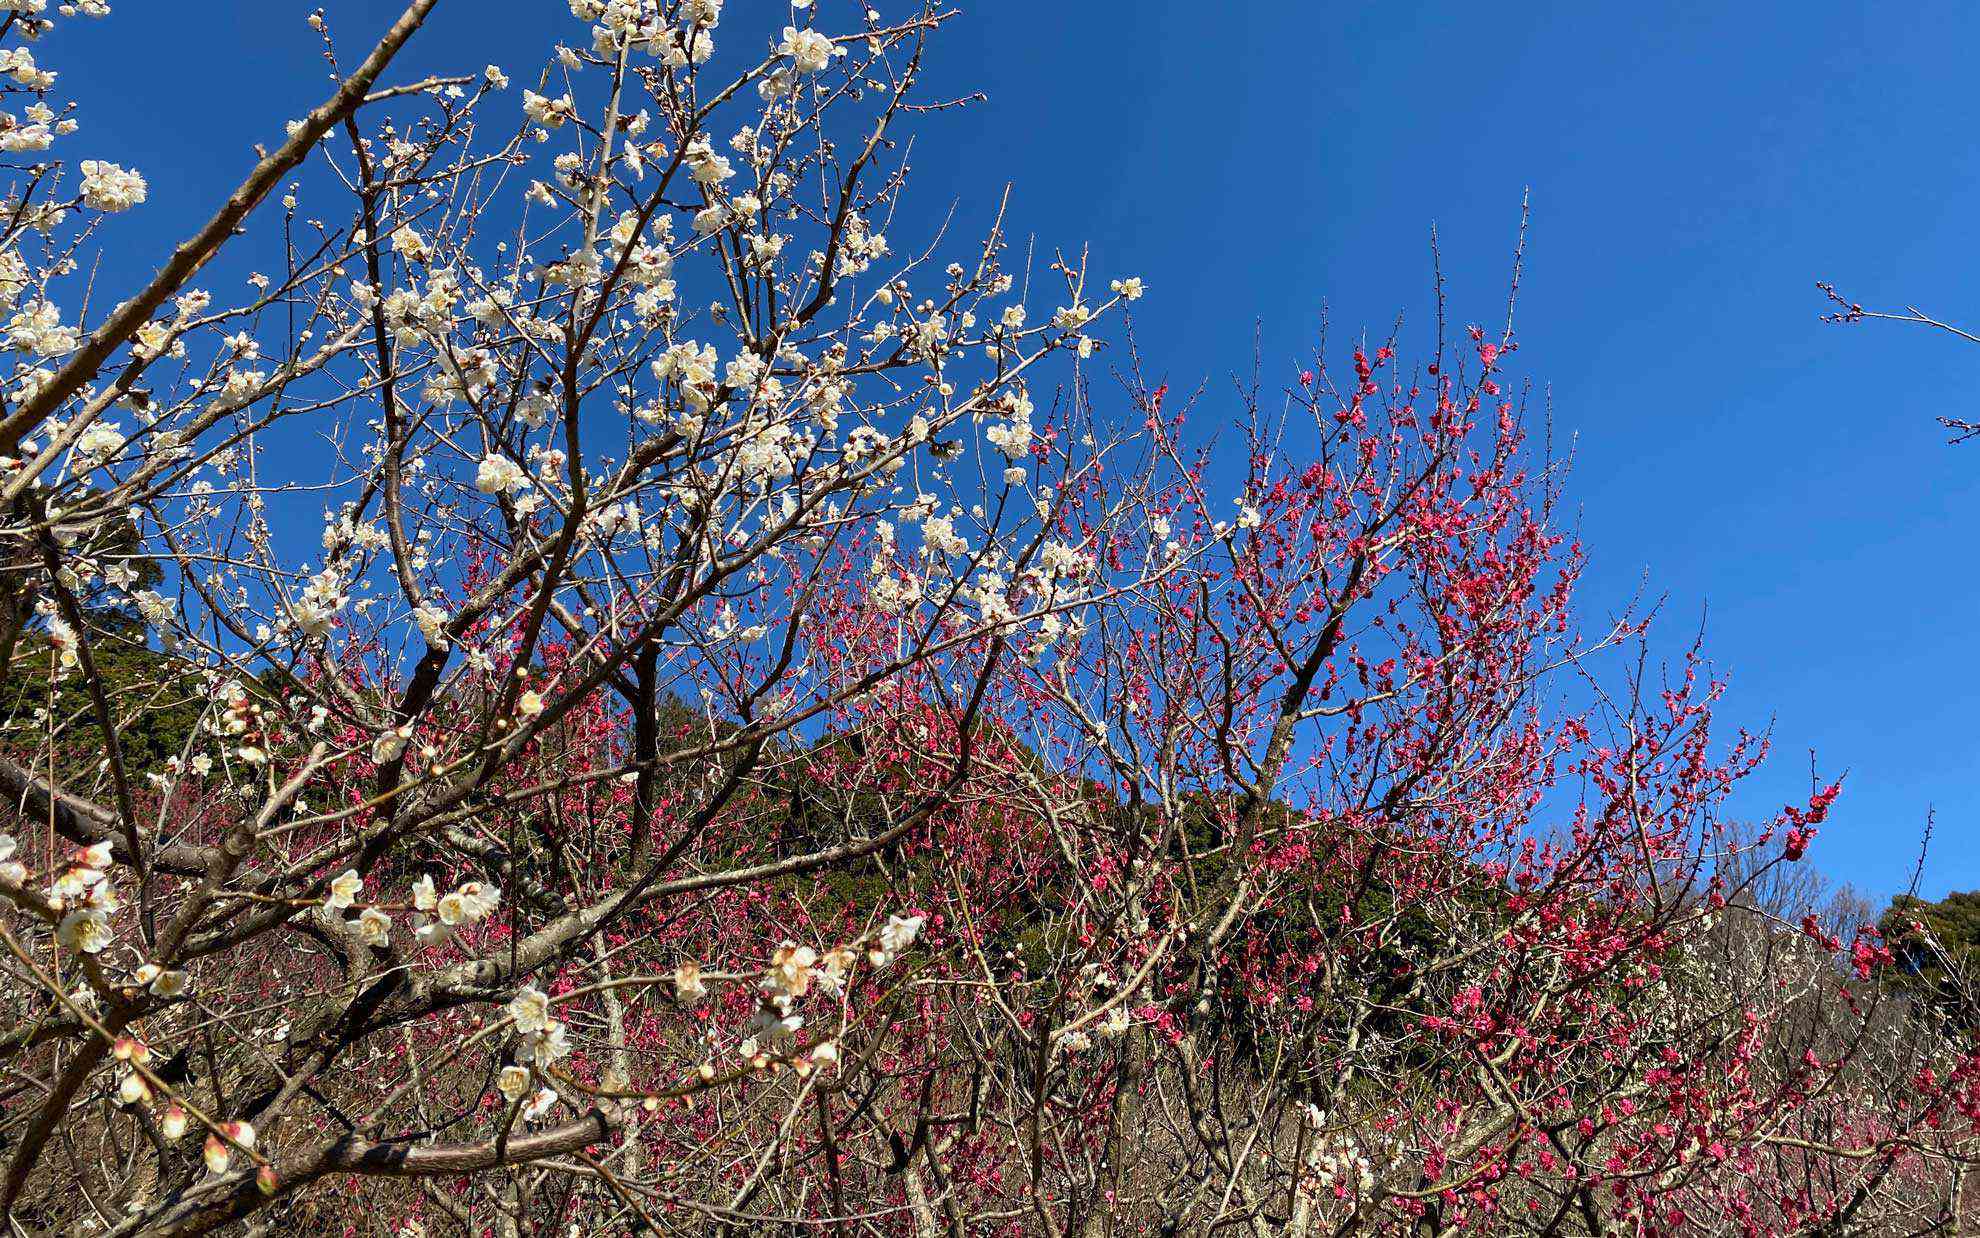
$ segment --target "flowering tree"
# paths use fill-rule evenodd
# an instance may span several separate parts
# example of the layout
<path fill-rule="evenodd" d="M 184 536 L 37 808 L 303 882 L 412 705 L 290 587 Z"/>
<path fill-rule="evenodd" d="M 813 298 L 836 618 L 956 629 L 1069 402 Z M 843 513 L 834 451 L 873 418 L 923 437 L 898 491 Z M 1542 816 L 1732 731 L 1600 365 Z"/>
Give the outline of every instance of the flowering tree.
<path fill-rule="evenodd" d="M 1712 739 L 1713 684 L 1695 655 L 1660 686 L 1647 666 L 1605 684 L 1597 655 L 1639 637 L 1635 620 L 1584 635 L 1569 604 L 1581 554 L 1554 527 L 1557 469 L 1529 453 L 1502 371 L 1514 339 L 1477 330 L 1410 372 L 1386 346 L 1301 376 L 1278 413 L 1251 399 L 1235 490 L 1162 388 L 1097 398 L 1085 380 L 1103 320 L 1143 290 L 1068 259 L 1010 270 L 1001 222 L 964 251 L 892 246 L 906 176 L 896 129 L 941 105 L 916 93 L 937 7 L 830 28 L 804 3 L 759 31 L 715 0 L 571 0 L 578 37 L 524 87 L 499 69 L 395 83 L 388 66 L 437 5 L 419 0 L 357 62 L 311 17 L 338 85 L 144 283 L 103 314 L 85 260 L 147 196 L 140 171 L 63 154 L 79 123 L 30 46 L 106 6 L 14 0 L 0 20 L 11 103 L 0 281 L 10 358 L 0 415 L 0 615 L 9 829 L 0 842 L 0 1209 L 23 1231 L 603 1232 L 806 1223 L 914 1234 L 1246 1227 L 1256 1232 L 1683 1231 L 1733 1216 L 1752 1233 L 1944 1218 L 1976 1115 L 1975 1065 L 1927 1009 L 1884 993 L 1875 931 L 1757 894 L 1811 843 L 1837 788 L 1736 830 L 1726 800 L 1763 745 Z M 237 267 L 239 298 L 199 286 Z"/>
<path fill-rule="evenodd" d="M 1183 461 L 1147 531 L 1146 552 L 1180 529 L 1210 530 L 1217 552 L 1108 606 L 1083 670 L 1036 676 L 1027 700 L 1059 724 L 1064 766 L 1105 772 L 1070 943 L 1043 971 L 1013 964 L 1039 1057 L 1012 1119 L 1033 1129 L 1028 1180 L 1050 1182 L 1067 1229 L 1094 1215 L 1295 1232 L 1798 1232 L 1863 1224 L 1873 1231 L 1950 1224 L 1971 1139 L 1976 1059 L 1959 1035 L 1876 980 L 1892 957 L 1863 911 L 1784 894 L 1840 788 L 1830 783 L 1757 825 L 1731 816 L 1729 796 L 1765 753 L 1756 736 L 1714 743 L 1714 683 L 1695 652 L 1661 683 L 1643 662 L 1617 686 L 1592 678 L 1597 653 L 1641 636 L 1635 620 L 1579 635 L 1569 603 L 1581 552 L 1553 529 L 1555 471 L 1524 451 L 1517 403 L 1500 377 L 1513 337 L 1473 328 L 1463 348 L 1440 347 L 1419 372 L 1399 371 L 1390 347 L 1354 352 L 1351 373 L 1304 372 L 1281 413 L 1254 410 L 1236 522 L 1219 526 L 1199 469 Z M 1551 689 L 1566 668 L 1587 677 L 1581 690 Z"/>
<path fill-rule="evenodd" d="M 75 127 L 27 46 L 58 23 L 13 5 L 7 68 L 28 104 L 5 140 L 38 160 L 16 169 L 4 260 L 14 371 L 3 425 L 9 557 L 3 636 L 16 695 L 5 778 L 21 817 L 4 846 L 14 1079 L 0 1208 L 45 1218 L 67 1211 L 78 1180 L 134 1233 L 201 1231 L 335 1175 L 437 1176 L 573 1156 L 614 1141 L 637 1112 L 779 1066 L 804 1080 L 885 1002 L 851 1004 L 849 985 L 897 967 L 924 921 L 875 908 L 820 949 L 780 943 L 780 921 L 732 894 L 877 855 L 928 819 L 968 774 L 985 690 L 1015 651 L 1034 655 L 1086 600 L 1095 537 L 1060 537 L 1109 444 L 1039 437 L 1027 384 L 1054 356 L 1089 353 L 1086 323 L 1140 292 L 1132 281 L 1096 296 L 1079 264 L 1051 267 L 1064 309 L 1032 324 L 994 231 L 964 264 L 892 252 L 883 227 L 902 187 L 890 129 L 907 112 L 934 9 L 832 35 L 798 25 L 715 80 L 719 3 L 572 5 L 592 34 L 515 97 L 502 70 L 383 86 L 382 72 L 435 6 L 419 0 L 353 68 L 315 16 L 338 85 L 143 287 L 94 325 L 64 303 L 81 248 L 147 193 L 135 170 L 40 156 Z M 792 848 L 767 847 L 755 820 L 792 777 L 806 728 L 899 711 L 918 716 L 915 798 Z M 281 213 L 240 242 L 270 267 L 231 305 L 191 282 L 278 189 Z M 175 752 L 145 769 L 122 740 L 167 697 L 203 702 Z M 627 1031 L 659 987 L 673 1007 L 711 1004 L 659 1059 Z M 594 1016 L 619 1025 L 605 1075 L 573 1064 Z M 103 1159 L 68 1149 L 76 1122 L 145 1156 Z M 151 639 L 159 650 L 140 675 L 114 681 L 105 660 Z M 712 929 L 734 965 L 702 967 L 682 946 Z M 342 193 L 336 224 L 300 205 L 318 187 Z M 87 685 L 80 716 L 54 707 L 59 684 Z"/>

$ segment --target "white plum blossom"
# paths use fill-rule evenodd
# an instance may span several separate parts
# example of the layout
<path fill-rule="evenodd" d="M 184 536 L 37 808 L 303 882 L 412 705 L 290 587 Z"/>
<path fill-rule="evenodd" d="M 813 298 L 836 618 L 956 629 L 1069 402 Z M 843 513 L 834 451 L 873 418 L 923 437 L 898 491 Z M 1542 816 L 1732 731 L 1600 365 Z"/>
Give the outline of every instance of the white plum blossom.
<path fill-rule="evenodd" d="M 793 998 L 803 996 L 810 986 L 811 970 L 817 959 L 816 952 L 810 947 L 786 942 L 774 953 L 771 965 L 766 971 L 759 985 L 767 993 L 777 996 Z"/>
<path fill-rule="evenodd" d="M 117 900 L 105 870 L 110 861 L 110 848 L 108 843 L 97 843 L 72 853 L 69 864 L 64 867 L 49 887 L 50 899 L 61 906 L 80 904 L 82 908 L 105 912 L 116 910 Z"/>
<path fill-rule="evenodd" d="M 986 439 L 1009 459 L 1016 460 L 1030 452 L 1033 439 L 1033 428 L 1031 422 L 1034 406 L 1023 388 L 1014 388 L 999 401 L 999 410 L 1008 416 L 1008 420 L 991 426 L 983 432 Z"/>
<path fill-rule="evenodd" d="M 448 926 L 439 920 L 429 920 L 422 916 L 415 916 L 414 938 L 421 946 L 431 949 L 441 948 L 452 942 L 452 933 Z"/>
<path fill-rule="evenodd" d="M 497 1086 L 502 1095 L 512 1103 L 518 1101 L 529 1092 L 532 1081 L 532 1076 L 527 1068 L 515 1065 L 507 1065 L 498 1073 Z"/>
<path fill-rule="evenodd" d="M 390 915 L 375 907 L 370 907 L 363 910 L 352 924 L 352 934 L 365 946 L 383 948 L 389 944 L 391 924 Z"/>
<path fill-rule="evenodd" d="M 26 261 L 13 249 L 0 250 L 0 307 L 10 308 L 16 304 L 20 296 L 29 286 L 31 273 Z"/>
<path fill-rule="evenodd" d="M 372 742 L 369 755 L 374 762 L 381 765 L 395 760 L 405 752 L 409 739 L 403 728 L 393 728 L 379 734 Z"/>
<path fill-rule="evenodd" d="M 728 224 L 730 217 L 729 207 L 717 202 L 704 208 L 694 214 L 692 221 L 693 230 L 699 235 L 709 235 L 719 231 Z"/>
<path fill-rule="evenodd" d="M 684 32 L 670 31 L 662 40 L 660 56 L 663 64 L 670 68 L 682 68 L 690 64 L 701 64 L 707 62 L 714 54 L 714 41 L 706 26 L 695 26 Z"/>
<path fill-rule="evenodd" d="M 574 113 L 574 103 L 568 94 L 553 99 L 526 89 L 523 94 L 523 111 L 531 122 L 551 130 L 561 127 Z"/>
<path fill-rule="evenodd" d="M 17 84 L 31 90 L 46 90 L 53 86 L 57 77 L 56 73 L 38 66 L 30 49 L 23 47 L 0 49 L 0 73 L 12 77 Z"/>
<path fill-rule="evenodd" d="M 45 122 L 31 121 L 25 125 L 17 123 L 0 129 L 0 152 L 16 153 L 45 150 L 52 146 L 56 135 L 52 127 Z M 12 118 L 1 112 L 0 117 Z"/>
<path fill-rule="evenodd" d="M 325 909 L 342 911 L 351 907 L 362 888 L 363 878 L 353 869 L 348 869 L 333 878 L 329 885 L 329 893 L 324 902 Z"/>
<path fill-rule="evenodd" d="M 117 423 L 101 421 L 91 424 L 76 441 L 76 451 L 87 457 L 102 459 L 113 455 L 123 447 L 126 439 Z"/>
<path fill-rule="evenodd" d="M 74 350 L 80 341 L 77 328 L 63 325 L 58 307 L 45 300 L 35 300 L 21 306 L 7 323 L 6 332 L 9 346 L 17 350 L 44 356 L 61 355 Z"/>
<path fill-rule="evenodd" d="M 307 634 L 320 637 L 327 634 L 335 618 L 348 602 L 343 574 L 335 568 L 326 568 L 312 576 L 294 605 L 297 621 Z"/>
<path fill-rule="evenodd" d="M 835 54 L 834 46 L 828 37 L 814 30 L 802 30 L 787 25 L 783 31 L 783 40 L 777 49 L 779 54 L 792 59 L 798 71 L 809 73 L 819 72 L 828 67 Z"/>
<path fill-rule="evenodd" d="M 413 617 L 416 625 L 428 644 L 437 649 L 446 650 L 450 644 L 445 630 L 450 616 L 443 608 L 429 604 L 423 604 L 413 610 Z"/>
<path fill-rule="evenodd" d="M 683 157 L 687 164 L 692 178 L 697 183 L 705 186 L 718 185 L 734 176 L 734 171 L 729 159 L 715 152 L 706 134 L 696 136 L 683 151 Z"/>
<path fill-rule="evenodd" d="M 523 468 L 504 454 L 492 453 L 481 459 L 477 472 L 476 486 L 481 492 L 490 494 L 511 493 L 528 487 L 531 483 Z"/>
<path fill-rule="evenodd" d="M 881 931 L 879 939 L 882 948 L 890 953 L 897 954 L 909 948 L 917 938 L 926 921 L 924 916 L 910 916 L 890 915 L 888 922 Z"/>
<path fill-rule="evenodd" d="M 409 225 L 397 230 L 392 236 L 391 247 L 394 252 L 401 255 L 411 262 L 424 263 L 430 261 L 433 254 L 433 247 L 424 234 Z"/>
<path fill-rule="evenodd" d="M 146 589 L 133 594 L 133 600 L 144 619 L 155 628 L 163 628 L 173 620 L 176 612 L 176 603 L 173 599 L 167 598 L 155 591 Z"/>
<path fill-rule="evenodd" d="M 869 952 L 869 961 L 876 967 L 884 967 L 913 944 L 925 924 L 925 917 L 891 915 L 876 937 L 874 946 Z"/>
<path fill-rule="evenodd" d="M 523 1054 L 541 1069 L 547 1069 L 570 1052 L 567 1028 L 562 1022 L 552 1021 L 541 1030 L 527 1037 L 522 1047 Z"/>
<path fill-rule="evenodd" d="M 138 968 L 132 978 L 139 984 L 147 987 L 152 995 L 163 998 L 177 997 L 187 989 L 188 975 L 185 971 L 165 969 L 154 963 L 146 963 Z"/>
<path fill-rule="evenodd" d="M 436 917 L 450 929 L 472 924 L 491 915 L 500 904 L 500 888 L 471 880 L 457 890 L 438 898 L 435 908 Z"/>
<path fill-rule="evenodd" d="M 63 948 L 88 954 L 99 953 L 108 946 L 113 937 L 107 915 L 101 909 L 87 908 L 69 913 L 59 924 L 56 935 L 57 941 Z"/>
<path fill-rule="evenodd" d="M 524 1035 L 536 1034 L 546 1029 L 552 1021 L 549 1014 L 549 998 L 545 993 L 532 987 L 525 987 L 508 1004 L 507 1010 L 518 1032 Z"/>
<path fill-rule="evenodd" d="M 874 579 L 869 595 L 876 607 L 884 613 L 899 615 L 922 600 L 922 587 L 914 577 L 902 574 L 890 558 L 875 557 L 873 568 Z"/>
<path fill-rule="evenodd" d="M 1075 1055 L 1085 1052 L 1091 1048 L 1093 1042 L 1090 1034 L 1082 1030 L 1068 1029 L 1054 1036 L 1054 1046 L 1062 1052 Z"/>
<path fill-rule="evenodd" d="M 520 1110 L 520 1116 L 526 1121 L 536 1122 L 548 1114 L 559 1098 L 558 1093 L 553 1089 L 546 1087 L 538 1090 L 535 1094 Z"/>
<path fill-rule="evenodd" d="M 955 532 L 952 520 L 945 516 L 932 516 L 922 521 L 922 531 L 926 544 L 931 551 L 952 556 L 961 556 L 969 551 L 968 541 Z"/>
<path fill-rule="evenodd" d="M 106 212 L 119 212 L 143 203 L 147 195 L 147 184 L 140 174 L 112 163 L 94 160 L 84 160 L 79 165 L 82 176 L 80 192 L 83 205 Z"/>

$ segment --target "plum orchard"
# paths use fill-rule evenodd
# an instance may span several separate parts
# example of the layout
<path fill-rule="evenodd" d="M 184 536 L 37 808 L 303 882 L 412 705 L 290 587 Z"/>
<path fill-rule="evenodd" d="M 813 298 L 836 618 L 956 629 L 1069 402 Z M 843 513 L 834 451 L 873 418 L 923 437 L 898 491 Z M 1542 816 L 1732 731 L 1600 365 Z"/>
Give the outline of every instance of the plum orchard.
<path fill-rule="evenodd" d="M 1765 893 L 1815 838 L 1833 786 L 1761 823 L 1731 821 L 1726 799 L 1763 753 L 1754 738 L 1711 734 L 1716 685 L 1694 655 L 1664 680 L 1603 650 L 1639 638 L 1634 621 L 1584 633 L 1569 606 L 1581 553 L 1555 528 L 1556 470 L 1529 454 L 1503 373 L 1512 333 L 1443 339 L 1416 370 L 1373 348 L 1244 410 L 1238 467 L 1210 467 L 1187 411 L 1132 377 L 1102 398 L 1084 380 L 1104 326 L 1143 286 L 1069 258 L 1011 266 L 1001 216 L 972 244 L 898 242 L 907 122 L 948 105 L 916 86 L 941 10 L 795 5 L 758 31 L 716 0 L 574 0 L 570 39 L 522 84 L 497 67 L 410 81 L 385 72 L 437 5 L 419 0 L 358 59 L 311 17 L 336 86 L 149 277 L 111 305 L 119 213 L 145 208 L 143 170 L 85 158 L 90 124 L 41 55 L 104 4 L 0 3 L 4 404 L 0 409 L 0 777 L 10 807 L 0 880 L 0 1204 L 21 1232 L 625 1233 L 806 1224 L 919 1235 L 991 1232 L 1891 1232 L 1948 1223 L 1973 1135 L 1975 1062 L 1961 1036 L 1881 981 L 1890 956 L 1873 930 Z"/>

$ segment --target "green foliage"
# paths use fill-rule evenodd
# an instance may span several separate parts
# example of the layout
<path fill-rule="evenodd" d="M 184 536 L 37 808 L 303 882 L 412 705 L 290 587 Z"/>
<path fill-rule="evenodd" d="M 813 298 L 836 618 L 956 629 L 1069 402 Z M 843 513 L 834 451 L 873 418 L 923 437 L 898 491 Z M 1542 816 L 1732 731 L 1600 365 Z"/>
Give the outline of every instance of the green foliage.
<path fill-rule="evenodd" d="M 181 753 L 207 703 L 203 680 L 187 662 L 144 645 L 142 630 L 131 624 L 111 623 L 90 633 L 90 650 L 104 697 L 111 707 L 118 745 L 130 777 L 137 780 Z M 39 751 L 47 724 L 38 720 L 44 707 L 51 710 L 59 780 L 88 796 L 107 777 L 99 769 L 109 748 L 86 682 L 75 669 L 55 676 L 51 701 L 49 644 L 45 639 L 31 639 L 18 646 L 0 715 L 9 720 L 13 747 Z"/>
<path fill-rule="evenodd" d="M 1893 953 L 1900 982 L 1954 1013 L 1963 1023 L 1980 1023 L 1980 1010 L 1975 1009 L 1973 983 L 1980 970 L 1980 891 L 1952 893 L 1936 903 L 1907 895 L 1897 896 L 1878 923 Z"/>

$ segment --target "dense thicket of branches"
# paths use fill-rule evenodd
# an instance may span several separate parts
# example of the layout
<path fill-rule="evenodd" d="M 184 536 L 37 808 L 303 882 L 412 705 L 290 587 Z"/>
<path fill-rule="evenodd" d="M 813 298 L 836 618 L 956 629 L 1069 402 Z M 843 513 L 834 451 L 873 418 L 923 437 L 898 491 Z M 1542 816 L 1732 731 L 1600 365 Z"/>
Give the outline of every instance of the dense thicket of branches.
<path fill-rule="evenodd" d="M 401 82 L 389 63 L 437 7 L 423 0 L 355 59 L 313 18 L 338 85 L 159 268 L 110 308 L 92 262 L 147 191 L 139 171 L 81 159 L 36 43 L 105 6 L 4 4 L 0 297 L 7 347 L 0 459 L 0 1207 L 19 1233 L 565 1234 L 816 1227 L 871 1233 L 1911 1233 L 1954 1225 L 1980 1104 L 1970 1030 L 1956 1003 L 1891 983 L 1893 956 L 1866 910 L 1826 896 L 1801 864 L 1838 788 L 1752 821 L 1728 806 L 1765 744 L 1712 727 L 1720 687 L 1697 652 L 1657 669 L 1633 617 L 1590 630 L 1571 604 L 1583 554 L 1556 520 L 1560 468 L 1526 443 L 1510 329 L 1427 333 L 1423 358 L 1328 343 L 1288 388 L 1198 410 L 1122 366 L 1092 374 L 1103 326 L 1143 289 L 1068 259 L 1011 266 L 1005 235 L 896 251 L 907 123 L 933 110 L 915 80 L 944 11 L 725 13 L 721 0 L 573 0 L 573 43 L 514 87 L 503 70 Z M 238 267 L 238 301 L 199 286 Z"/>

